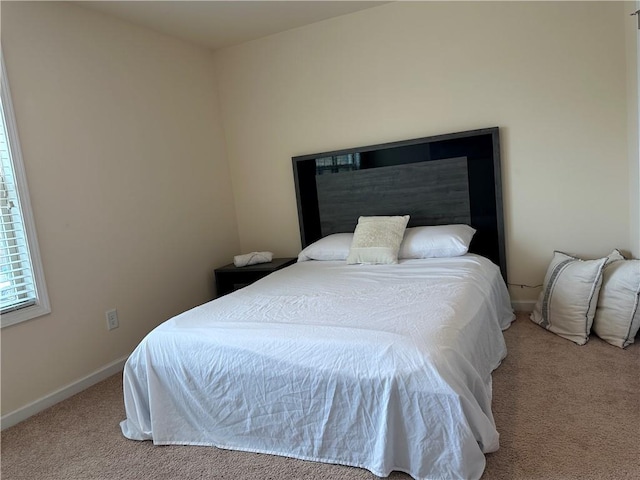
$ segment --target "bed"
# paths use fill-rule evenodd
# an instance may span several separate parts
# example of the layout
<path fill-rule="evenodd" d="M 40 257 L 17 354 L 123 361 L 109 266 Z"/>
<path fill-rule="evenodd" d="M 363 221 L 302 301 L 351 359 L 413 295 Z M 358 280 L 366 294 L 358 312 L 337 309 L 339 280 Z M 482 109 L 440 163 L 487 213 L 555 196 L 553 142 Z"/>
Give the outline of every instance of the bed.
<path fill-rule="evenodd" d="M 240 290 L 183 313 L 158 326 L 137 346 L 124 367 L 124 390 L 126 418 L 121 424 L 122 433 L 131 440 L 150 440 L 157 444 L 203 445 L 361 467 L 381 477 L 400 470 L 417 479 L 479 479 L 485 467 L 484 454 L 498 449 L 499 439 L 491 411 L 491 373 L 507 354 L 502 332 L 514 320 L 504 279 L 503 246 L 494 245 L 488 256 L 475 253 L 443 258 L 403 258 L 391 265 L 348 265 L 344 260 L 300 261 Z M 316 179 L 315 206 L 301 190 L 310 171 L 301 162 L 313 161 L 318 168 L 328 156 L 293 158 L 299 209 L 314 211 L 300 219 L 302 246 L 313 246 L 317 240 L 352 229 L 352 213 L 336 219 L 335 208 L 325 208 L 322 198 L 333 198 L 344 177 L 328 186 Z M 433 222 L 434 202 L 419 222 L 450 223 L 452 209 Z M 495 142 L 496 129 L 468 132 L 472 135 L 488 135 Z M 372 176 L 357 173 L 366 184 L 371 188 Z M 483 234 L 484 217 L 473 227 Z M 473 152 L 462 163 L 467 172 Z M 406 166 L 403 162 L 374 168 Z M 479 249 L 487 246 L 480 234 Z M 469 213 L 469 205 L 455 210 Z M 422 140 L 443 141 L 441 136 Z M 491 223 L 499 230 L 502 221 Z M 353 194 L 352 179 L 346 180 Z M 353 174 L 353 170 L 335 172 Z"/>

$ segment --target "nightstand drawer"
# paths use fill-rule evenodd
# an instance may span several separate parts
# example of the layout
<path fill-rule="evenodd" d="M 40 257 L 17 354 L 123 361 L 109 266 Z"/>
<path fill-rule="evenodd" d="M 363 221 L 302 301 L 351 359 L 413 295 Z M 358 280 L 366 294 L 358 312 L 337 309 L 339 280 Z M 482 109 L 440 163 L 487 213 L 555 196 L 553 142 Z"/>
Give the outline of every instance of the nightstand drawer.
<path fill-rule="evenodd" d="M 233 263 L 219 268 L 215 270 L 215 276 L 217 292 L 217 296 L 219 297 L 250 284 L 268 275 L 273 272 L 286 267 L 296 262 L 297 258 L 274 258 L 271 262 L 258 264 L 242 267 L 236 267 Z"/>

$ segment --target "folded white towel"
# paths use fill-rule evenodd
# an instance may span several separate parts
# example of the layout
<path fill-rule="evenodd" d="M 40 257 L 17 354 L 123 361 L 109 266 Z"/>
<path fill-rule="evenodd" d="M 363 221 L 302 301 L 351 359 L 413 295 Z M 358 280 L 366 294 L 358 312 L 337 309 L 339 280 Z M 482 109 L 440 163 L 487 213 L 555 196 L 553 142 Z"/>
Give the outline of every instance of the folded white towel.
<path fill-rule="evenodd" d="M 262 252 L 253 252 L 246 254 L 234 256 L 234 264 L 236 267 L 240 267 L 262 263 L 267 263 L 272 261 L 273 257 L 273 252 L 264 251 Z"/>

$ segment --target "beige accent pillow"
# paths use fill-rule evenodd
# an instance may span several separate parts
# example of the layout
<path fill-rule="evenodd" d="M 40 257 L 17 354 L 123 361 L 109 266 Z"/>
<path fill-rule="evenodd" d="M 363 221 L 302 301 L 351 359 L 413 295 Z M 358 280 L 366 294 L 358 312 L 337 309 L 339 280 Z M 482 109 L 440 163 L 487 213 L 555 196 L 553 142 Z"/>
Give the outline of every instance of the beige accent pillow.
<path fill-rule="evenodd" d="M 608 343 L 623 348 L 633 343 L 640 328 L 640 260 L 625 260 L 621 258 L 606 265 L 603 272 L 603 284 L 601 288 L 593 325 L 593 332 L 599 337 Z"/>
<path fill-rule="evenodd" d="M 579 345 L 587 343 L 592 325 L 602 281 L 602 271 L 608 258 L 603 258 L 595 260 L 584 260 L 556 251 L 548 268 L 544 281 L 544 285 L 530 318 L 534 322 L 548 330 Z"/>
<path fill-rule="evenodd" d="M 393 264 L 398 263 L 398 253 L 410 215 L 403 216 L 389 216 L 359 217 L 347 259 L 347 264 Z"/>

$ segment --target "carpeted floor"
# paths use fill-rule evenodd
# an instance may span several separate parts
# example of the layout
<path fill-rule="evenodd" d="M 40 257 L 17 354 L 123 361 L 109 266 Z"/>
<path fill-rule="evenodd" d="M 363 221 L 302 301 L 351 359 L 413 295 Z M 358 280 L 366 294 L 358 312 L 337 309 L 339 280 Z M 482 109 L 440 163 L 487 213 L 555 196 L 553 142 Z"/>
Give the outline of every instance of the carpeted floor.
<path fill-rule="evenodd" d="M 501 440 L 500 451 L 487 455 L 487 465 L 483 479 L 528 480 L 607 480 L 640 479 L 640 342 L 624 350 L 609 345 L 593 337 L 587 345 L 579 347 L 536 326 L 520 313 L 515 323 L 505 333 L 510 354 L 494 374 L 494 394 L 493 409 Z M 120 375 L 116 375 L 2 433 L 1 470 L 2 480 L 180 479 L 277 480 L 310 479 L 360 480 L 378 478 L 362 469 L 303 461 L 267 455 L 227 451 L 209 447 L 154 446 L 149 442 L 132 442 L 122 437 L 118 424 L 124 417 Z M 406 474 L 394 473 L 388 478 L 409 480 Z"/>

